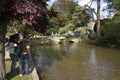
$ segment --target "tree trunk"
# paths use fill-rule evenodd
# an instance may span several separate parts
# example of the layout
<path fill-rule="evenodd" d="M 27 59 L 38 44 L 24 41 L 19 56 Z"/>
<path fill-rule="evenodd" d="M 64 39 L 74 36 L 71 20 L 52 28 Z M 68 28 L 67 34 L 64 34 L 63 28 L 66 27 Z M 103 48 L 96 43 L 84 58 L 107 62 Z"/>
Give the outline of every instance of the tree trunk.
<path fill-rule="evenodd" d="M 5 66 L 5 49 L 4 45 L 5 41 L 5 36 L 7 28 L 5 27 L 3 22 L 4 21 L 0 20 L 0 80 L 5 80 L 5 73 L 6 75 Z"/>
<path fill-rule="evenodd" d="M 101 36 L 100 31 L 100 0 L 97 0 L 97 37 L 100 37 Z"/>

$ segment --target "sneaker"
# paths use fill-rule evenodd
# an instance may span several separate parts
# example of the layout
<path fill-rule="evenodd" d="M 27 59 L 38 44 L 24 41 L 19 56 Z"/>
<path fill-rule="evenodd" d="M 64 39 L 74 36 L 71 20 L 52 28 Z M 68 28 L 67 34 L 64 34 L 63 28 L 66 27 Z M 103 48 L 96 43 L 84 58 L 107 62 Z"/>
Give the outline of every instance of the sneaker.
<path fill-rule="evenodd" d="M 20 78 L 21 77 L 24 75 L 20 74 Z"/>

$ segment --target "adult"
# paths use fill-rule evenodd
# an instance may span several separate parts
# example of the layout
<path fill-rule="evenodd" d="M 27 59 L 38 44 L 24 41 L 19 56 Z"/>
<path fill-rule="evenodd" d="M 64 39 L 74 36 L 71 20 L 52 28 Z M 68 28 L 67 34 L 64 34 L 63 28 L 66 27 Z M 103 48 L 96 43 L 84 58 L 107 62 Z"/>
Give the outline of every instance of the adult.
<path fill-rule="evenodd" d="M 28 75 L 30 74 L 29 67 L 29 56 L 27 46 L 26 41 L 23 36 L 20 36 L 19 44 L 21 47 L 20 57 L 18 58 L 19 66 L 19 72 L 21 77 L 24 73 L 24 69 L 22 68 L 25 68 L 25 74 Z"/>
<path fill-rule="evenodd" d="M 11 61 L 11 74 L 15 75 L 16 73 L 17 75 L 16 66 L 17 62 L 17 58 L 15 54 L 15 48 L 17 45 L 15 41 L 16 41 L 16 38 L 14 38 L 18 35 L 16 34 L 12 35 L 11 35 L 9 39 L 8 46 L 9 46 L 9 50 Z"/>

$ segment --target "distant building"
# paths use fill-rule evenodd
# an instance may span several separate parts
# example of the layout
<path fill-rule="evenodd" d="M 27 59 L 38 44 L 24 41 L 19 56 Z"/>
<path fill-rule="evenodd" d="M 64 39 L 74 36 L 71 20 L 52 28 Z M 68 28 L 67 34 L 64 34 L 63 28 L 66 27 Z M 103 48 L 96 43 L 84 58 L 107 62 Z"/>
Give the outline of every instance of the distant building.
<path fill-rule="evenodd" d="M 94 30 L 95 21 L 92 21 L 92 20 L 88 23 L 87 27 L 88 29 L 93 30 Z"/>

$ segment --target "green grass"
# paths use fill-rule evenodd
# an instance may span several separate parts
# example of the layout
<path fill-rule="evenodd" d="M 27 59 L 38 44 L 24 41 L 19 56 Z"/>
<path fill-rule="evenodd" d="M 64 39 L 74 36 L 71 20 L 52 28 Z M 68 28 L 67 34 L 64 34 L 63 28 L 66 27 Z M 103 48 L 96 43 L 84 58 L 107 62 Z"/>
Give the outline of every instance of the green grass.
<path fill-rule="evenodd" d="M 6 59 L 5 62 L 6 75 L 7 80 L 32 80 L 32 79 L 31 75 L 28 76 L 24 75 L 21 77 L 20 78 L 19 74 L 15 75 L 10 74 L 11 61 L 10 59 Z M 17 64 L 16 68 L 17 66 L 17 72 L 18 70 L 18 62 Z"/>

